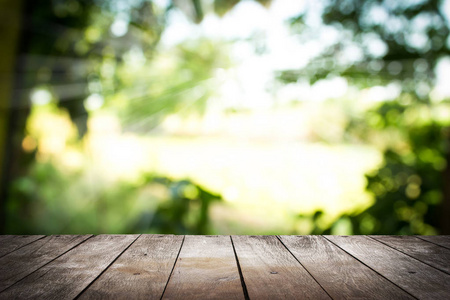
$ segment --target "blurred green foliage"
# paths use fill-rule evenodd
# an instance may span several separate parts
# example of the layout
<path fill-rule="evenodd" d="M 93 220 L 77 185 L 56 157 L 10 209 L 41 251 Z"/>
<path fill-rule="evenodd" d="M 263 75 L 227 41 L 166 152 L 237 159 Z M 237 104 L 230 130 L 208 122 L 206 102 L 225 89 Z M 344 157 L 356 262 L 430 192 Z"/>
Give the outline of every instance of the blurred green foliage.
<path fill-rule="evenodd" d="M 373 205 L 363 211 L 345 214 L 332 224 L 325 222 L 324 212 L 318 211 L 312 215 L 300 214 L 299 219 L 311 221 L 314 225 L 309 233 L 400 234 L 433 234 L 448 231 L 439 214 L 446 211 L 450 197 L 445 188 L 449 183 L 450 120 L 439 118 L 439 111 L 450 110 L 449 100 L 432 100 L 429 94 L 436 82 L 435 69 L 441 58 L 450 54 L 449 27 L 442 11 L 443 1 L 329 0 L 320 2 L 318 11 L 311 0 L 302 14 L 291 20 L 292 32 L 305 43 L 324 30 L 333 30 L 339 34 L 338 38 L 301 69 L 284 70 L 275 75 L 283 83 L 294 83 L 306 80 L 312 84 L 320 80 L 343 76 L 352 85 L 361 89 L 392 84 L 401 90 L 395 100 L 383 102 L 362 114 L 348 114 L 345 142 L 374 144 L 383 152 L 384 161 L 380 168 L 367 176 L 367 189 L 375 198 Z M 140 132 L 150 131 L 168 114 L 190 111 L 201 112 L 215 92 L 215 85 L 211 80 L 216 70 L 230 65 L 226 43 L 202 39 L 193 39 L 170 50 L 157 50 L 170 11 L 176 7 L 194 22 L 202 22 L 205 10 L 204 1 L 169 1 L 167 6 L 159 6 L 151 1 L 41 0 L 24 2 L 23 21 L 15 77 L 10 82 L 16 92 L 11 107 L 13 113 L 20 113 L 17 124 L 7 129 L 19 137 L 11 152 L 22 152 L 22 141 L 25 133 L 29 92 L 38 88 L 48 90 L 58 107 L 67 111 L 82 137 L 86 134 L 89 115 L 85 100 L 94 94 L 104 107 L 120 116 L 125 129 Z M 53 160 L 37 161 L 32 152 L 13 159 L 20 160 L 2 175 L 11 179 L 5 231 L 12 233 L 125 233 L 133 232 L 186 233 L 210 234 L 209 215 L 211 205 L 222 198 L 187 180 L 178 181 L 153 175 L 143 175 L 140 181 L 103 182 L 87 171 L 63 171 Z M 222 16 L 238 4 L 239 0 L 215 0 L 212 4 L 216 14 Z M 323 23 L 313 27 L 309 20 L 319 13 Z M 266 6 L 272 1 L 256 0 Z"/>
<path fill-rule="evenodd" d="M 24 151 L 22 142 L 27 134 L 26 124 L 30 114 L 29 95 L 36 90 L 48 92 L 51 98 L 37 101 L 50 101 L 68 114 L 77 128 L 79 138 L 85 137 L 90 111 L 86 101 L 94 95 L 95 105 L 101 105 L 122 117 L 124 128 L 136 132 L 149 131 L 167 115 L 174 112 L 201 111 L 214 92 L 211 80 L 214 70 L 227 66 L 226 46 L 211 41 L 194 39 L 178 46 L 168 54 L 156 49 L 166 24 L 167 15 L 176 7 L 197 23 L 203 19 L 202 1 L 168 1 L 167 5 L 147 0 L 125 1 L 81 0 L 39 0 L 35 1 L 23 1 L 22 10 L 12 12 L 22 16 L 22 28 L 20 32 L 15 71 L 9 83 L 16 92 L 7 106 L 13 122 L 4 130 L 14 137 L 0 145 L 6 149 L 5 161 L 9 163 L 2 171 L 1 195 L 7 195 L 8 202 L 2 199 L 0 210 L 6 218 L 2 221 L 0 231 L 11 233 L 110 233 L 151 232 L 208 234 L 210 229 L 208 216 L 211 203 L 220 197 L 189 181 L 174 181 L 149 175 L 143 182 L 133 183 L 122 181 L 110 184 L 91 174 L 63 171 L 53 159 L 37 161 L 35 155 L 38 149 Z M 215 7 L 222 15 L 232 8 L 227 1 L 215 1 Z M 147 190 L 160 189 L 161 196 L 146 196 Z M 79 148 L 83 141 L 72 141 L 74 148 Z M 28 136 L 32 144 L 37 142 Z M 271 1 L 259 1 L 265 4 Z"/>
<path fill-rule="evenodd" d="M 327 27 L 338 30 L 342 37 L 321 52 L 301 70 L 287 70 L 279 73 L 278 78 L 284 83 L 296 82 L 304 78 L 313 83 L 319 80 L 339 76 L 347 78 L 350 84 L 362 88 L 392 84 L 400 87 L 399 96 L 394 100 L 382 102 L 361 115 L 350 115 L 346 133 L 347 141 L 367 142 L 377 146 L 383 153 L 384 160 L 379 169 L 367 175 L 367 189 L 375 198 L 373 205 L 362 212 L 344 215 L 334 223 L 323 225 L 320 219 L 324 212 L 319 211 L 311 216 L 301 214 L 299 218 L 310 218 L 316 226 L 312 233 L 337 233 L 344 227 L 344 232 L 358 234 L 434 234 L 449 231 L 447 214 L 450 198 L 446 190 L 450 180 L 446 171 L 449 167 L 450 139 L 449 132 L 450 120 L 439 118 L 438 111 L 448 111 L 450 102 L 446 100 L 431 100 L 430 93 L 436 81 L 436 67 L 440 59 L 450 53 L 448 20 L 443 16 L 443 1 L 372 1 L 354 0 L 338 1 L 330 0 L 323 3 L 321 13 L 322 25 L 317 28 L 307 26 L 309 15 L 314 13 L 313 4 L 302 14 L 291 20 L 292 30 L 305 40 L 316 31 Z M 349 57 L 351 47 L 354 58 Z"/>
<path fill-rule="evenodd" d="M 87 129 L 86 125 L 88 116 L 83 100 L 91 93 L 102 93 L 109 94 L 123 88 L 114 76 L 114 69 L 108 72 L 104 67 L 107 62 L 112 68 L 122 65 L 127 52 L 134 47 L 139 47 L 145 57 L 151 57 L 160 38 L 164 25 L 166 12 L 154 9 L 152 2 L 146 1 L 101 1 L 93 0 L 45 1 L 25 1 L 24 6 L 24 21 L 19 52 L 22 63 L 19 67 L 18 74 L 20 81 L 17 88 L 24 89 L 30 89 L 38 87 L 45 87 L 51 90 L 57 100 L 58 105 L 68 111 L 73 121 L 77 126 L 80 136 L 84 135 Z M 118 22 L 123 28 L 120 37 L 111 33 L 111 26 Z"/>
<path fill-rule="evenodd" d="M 217 83 L 214 79 L 214 72 L 218 69 L 229 68 L 230 62 L 226 54 L 227 45 L 218 41 L 213 41 L 205 39 L 195 39 L 181 44 L 158 55 L 153 59 L 136 66 L 126 64 L 117 69 L 118 76 L 116 76 L 118 91 L 110 96 L 105 106 L 117 112 L 126 130 L 132 130 L 136 132 L 145 132 L 150 130 L 160 123 L 165 116 L 172 113 L 183 115 L 194 113 L 201 114 L 204 110 L 209 99 L 214 96 Z"/>
<path fill-rule="evenodd" d="M 320 226 L 317 220 L 324 212 L 318 212 L 311 217 L 316 225 L 313 233 L 338 233 L 339 228 L 345 226 L 346 233 L 361 234 L 434 234 L 440 233 L 442 213 L 441 207 L 444 199 L 444 187 L 449 181 L 443 174 L 447 167 L 447 157 L 450 147 L 449 139 L 450 135 L 448 120 L 444 122 L 439 122 L 433 117 L 429 106 L 417 106 L 402 105 L 397 100 L 380 104 L 377 108 L 367 112 L 364 118 L 354 118 L 349 124 L 348 132 L 359 138 L 382 147 L 384 159 L 382 164 L 378 169 L 367 175 L 367 189 L 375 198 L 373 205 L 361 212 L 343 215 L 335 222 L 326 226 Z M 439 109 L 450 109 L 449 102 L 440 104 Z M 304 218 L 309 216 L 302 215 L 299 217 Z"/>
<path fill-rule="evenodd" d="M 221 201 L 221 197 L 188 180 L 176 180 L 151 174 L 143 174 L 138 182 L 119 181 L 115 182 L 103 182 L 97 179 L 93 182 L 89 171 L 77 172 L 68 172 L 60 169 L 50 162 L 33 164 L 28 175 L 18 179 L 13 184 L 11 198 L 15 201 L 9 201 L 8 211 L 9 215 L 7 227 L 9 231 L 16 234 L 91 233 L 95 234 L 106 233 L 125 233 L 136 232 L 143 233 L 200 234 L 211 234 L 209 215 L 211 204 L 216 201 Z"/>
<path fill-rule="evenodd" d="M 221 196 L 213 194 L 188 180 L 175 181 L 162 177 L 152 178 L 150 182 L 161 185 L 168 190 L 169 197 L 158 205 L 154 213 L 152 218 L 146 213 L 142 214 L 134 231 L 139 232 L 151 230 L 151 232 L 159 233 L 196 234 L 212 234 L 209 220 L 210 206 L 213 202 L 222 200 Z"/>
<path fill-rule="evenodd" d="M 448 178 L 443 174 L 447 167 L 447 159 L 450 148 L 449 121 L 440 122 L 433 118 L 430 106 L 424 105 L 408 106 L 395 101 L 380 105 L 375 112 L 379 115 L 381 124 L 377 123 L 370 125 L 391 136 L 384 150 L 384 163 L 376 172 L 367 175 L 368 182 L 367 189 L 373 193 L 376 198 L 375 204 L 362 214 L 352 218 L 354 233 L 365 233 L 388 234 L 394 232 L 401 234 L 437 234 L 441 227 L 442 217 L 440 208 L 444 199 L 444 187 L 448 182 Z M 440 104 L 436 109 L 448 109 L 449 102 Z M 363 220 L 374 220 L 369 222 Z"/>
<path fill-rule="evenodd" d="M 419 90 L 417 83 L 428 84 L 428 89 L 435 79 L 434 68 L 440 58 L 449 54 L 449 45 L 446 41 L 449 34 L 448 22 L 443 11 L 444 1 L 434 0 L 417 1 L 349 0 L 342 1 L 328 0 L 317 3 L 308 3 L 307 7 L 301 15 L 291 19 L 291 26 L 293 33 L 298 35 L 301 41 L 306 42 L 324 31 L 332 32 L 339 31 L 339 38 L 334 40 L 303 68 L 299 70 L 287 70 L 280 72 L 279 77 L 283 82 L 295 82 L 300 78 L 304 78 L 312 83 L 325 78 L 335 76 L 345 76 L 354 86 L 363 87 L 385 84 L 395 81 L 400 83 L 403 91 L 411 93 L 417 98 L 426 100 L 428 94 Z M 322 20 L 320 25 L 310 26 L 311 19 L 319 13 Z"/>

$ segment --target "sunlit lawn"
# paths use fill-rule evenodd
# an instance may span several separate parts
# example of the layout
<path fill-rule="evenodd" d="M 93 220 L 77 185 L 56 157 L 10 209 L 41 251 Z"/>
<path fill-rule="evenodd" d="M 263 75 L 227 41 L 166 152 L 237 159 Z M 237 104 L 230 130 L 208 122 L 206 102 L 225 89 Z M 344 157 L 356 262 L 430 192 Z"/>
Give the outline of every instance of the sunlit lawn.
<path fill-rule="evenodd" d="M 294 217 L 300 213 L 312 213 L 316 210 L 323 210 L 331 221 L 342 213 L 361 209 L 370 204 L 371 198 L 364 192 L 365 182 L 364 173 L 376 166 L 379 156 L 376 151 L 367 147 L 357 146 L 332 146 L 324 144 L 313 144 L 294 142 L 274 144 L 215 138 L 200 138 L 190 139 L 162 137 L 148 139 L 149 156 L 155 157 L 153 168 L 158 172 L 177 178 L 189 178 L 203 186 L 223 195 L 226 201 L 224 205 L 216 207 L 213 212 L 213 221 L 218 232 L 241 234 L 277 232 L 302 232 L 308 229 L 297 227 Z"/>
<path fill-rule="evenodd" d="M 335 144 L 315 143 L 293 139 L 258 139 L 235 135 L 199 135 L 178 137 L 171 135 L 140 135 L 133 133 L 122 133 L 117 118 L 100 115 L 92 118 L 89 123 L 89 134 L 86 138 L 84 148 L 77 151 L 71 148 L 61 148 L 61 153 L 55 153 L 58 162 L 67 168 L 76 168 L 79 163 L 92 170 L 98 181 L 100 177 L 102 182 L 122 180 L 139 182 L 140 174 L 147 173 L 154 173 L 178 179 L 189 179 L 214 193 L 221 194 L 225 201 L 215 204 L 212 209 L 211 219 L 216 233 L 229 234 L 309 233 L 312 228 L 310 224 L 295 217 L 301 214 L 311 214 L 321 209 L 325 214 L 321 221 L 328 224 L 342 214 L 363 209 L 369 205 L 372 199 L 365 192 L 365 182 L 364 174 L 377 166 L 380 161 L 380 155 L 375 149 L 365 146 Z M 42 128 L 52 145 L 49 149 L 56 149 L 53 144 L 64 144 L 64 134 L 52 136 L 52 131 L 61 130 L 62 126 Z M 41 114 L 42 120 L 51 120 L 51 115 Z M 70 124 L 68 119 L 60 116 L 59 121 Z M 38 117 L 34 126 L 44 126 Z M 56 137 L 61 137 L 62 141 L 58 142 Z M 294 124 L 286 124 L 288 129 Z M 82 156 L 86 161 L 81 163 Z M 47 140 L 42 138 L 41 143 Z"/>

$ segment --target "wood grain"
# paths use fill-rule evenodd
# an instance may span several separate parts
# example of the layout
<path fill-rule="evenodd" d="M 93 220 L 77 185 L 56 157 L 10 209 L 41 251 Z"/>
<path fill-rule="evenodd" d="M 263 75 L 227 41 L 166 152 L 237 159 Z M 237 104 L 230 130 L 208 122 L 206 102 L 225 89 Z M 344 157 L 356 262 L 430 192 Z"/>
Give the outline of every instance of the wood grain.
<path fill-rule="evenodd" d="M 11 299 L 15 298 L 26 299 L 73 299 L 99 275 L 119 255 L 139 236 L 135 235 L 99 235 L 90 239 L 56 259 L 7 289 L 0 293 L 0 299 Z"/>
<path fill-rule="evenodd" d="M 166 299 L 243 299 L 244 295 L 232 245 L 231 240 L 229 236 L 186 236 L 174 269 L 167 286 L 163 298 Z"/>
<path fill-rule="evenodd" d="M 448 249 L 450 249 L 450 236 L 448 235 L 443 235 L 439 236 L 417 236 L 417 238 L 439 245 Z"/>
<path fill-rule="evenodd" d="M 369 236 L 385 244 L 421 261 L 442 271 L 450 275 L 450 250 L 436 245 L 432 243 L 413 237 L 407 236 Z"/>
<path fill-rule="evenodd" d="M 0 258 L 0 292 L 41 267 L 65 252 L 69 250 L 90 237 L 90 236 L 65 235 L 63 236 L 49 236 L 38 240 Z"/>
<path fill-rule="evenodd" d="M 7 254 L 12 252 L 28 244 L 40 239 L 44 237 L 44 235 L 2 235 L 4 236 L 0 236 L 0 257 L 2 257 Z"/>
<path fill-rule="evenodd" d="M 414 299 L 411 296 L 352 257 L 347 253 L 324 238 L 320 236 L 280 236 L 280 238 L 293 254 L 329 294 L 334 299 Z"/>
<path fill-rule="evenodd" d="M 331 299 L 314 279 L 292 255 L 275 236 L 232 236 L 233 242 L 250 299 Z"/>
<path fill-rule="evenodd" d="M 7 249 L 0 261 L 0 293 L 0 299 L 71 299 L 75 298 L 126 299 L 160 298 L 171 299 L 236 299 L 322 298 L 345 299 L 351 298 L 368 299 L 404 299 L 414 297 L 420 299 L 450 299 L 449 249 L 445 248 L 449 236 L 435 236 L 431 237 L 413 236 L 394 237 L 388 236 L 324 236 L 250 236 L 189 236 L 151 235 L 104 235 L 100 236 L 0 236 L 0 249 Z"/>
<path fill-rule="evenodd" d="M 134 242 L 132 246 L 117 259 L 112 266 L 95 281 L 78 299 L 160 299 L 174 265 L 182 243 L 183 236 L 153 235 L 142 235 Z"/>
<path fill-rule="evenodd" d="M 404 254 L 370 238 L 363 236 L 326 236 L 326 238 L 334 243 L 383 276 L 414 296 L 421 299 L 450 299 L 450 276 Z"/>

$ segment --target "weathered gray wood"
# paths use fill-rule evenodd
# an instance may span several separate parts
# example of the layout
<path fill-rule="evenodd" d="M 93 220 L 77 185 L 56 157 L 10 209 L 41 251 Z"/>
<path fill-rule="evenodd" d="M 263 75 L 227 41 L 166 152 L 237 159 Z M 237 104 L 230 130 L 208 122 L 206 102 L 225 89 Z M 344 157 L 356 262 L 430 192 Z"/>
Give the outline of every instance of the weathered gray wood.
<path fill-rule="evenodd" d="M 159 298 L 170 275 L 163 298 L 199 299 L 245 298 L 230 236 L 187 236 L 183 244 L 183 236 L 165 236 L 143 235 L 134 242 L 137 236 L 96 236 L 83 241 L 87 237 L 67 236 L 58 237 L 28 236 L 0 236 L 0 249 L 7 249 L 7 254 L 0 261 L 0 287 L 8 286 L 0 295 L 0 299 L 28 298 L 51 299 L 94 298 Z M 450 275 L 446 274 L 449 262 L 446 236 L 426 237 L 352 236 L 348 237 L 330 236 L 323 237 L 313 236 L 299 237 L 282 235 L 280 239 L 288 249 L 274 236 L 259 237 L 233 236 L 234 245 L 250 298 L 301 298 L 326 296 L 324 290 L 333 298 L 365 298 L 394 299 L 407 298 L 410 294 L 420 299 L 450 299 Z M 171 275 L 170 274 L 181 244 L 183 245 L 178 259 Z"/>
<path fill-rule="evenodd" d="M 435 244 L 439 245 L 448 249 L 450 249 L 450 235 L 442 235 L 438 236 L 416 236 L 419 238 Z"/>
<path fill-rule="evenodd" d="M 229 236 L 186 236 L 176 264 L 165 291 L 163 298 L 166 299 L 243 299 L 244 295 L 231 241 Z"/>
<path fill-rule="evenodd" d="M 128 249 L 84 292 L 78 299 L 160 299 L 174 265 L 182 243 L 183 236 L 155 235 L 141 235 L 135 243 Z"/>
<path fill-rule="evenodd" d="M 2 235 L 4 236 L 0 236 L 0 257 L 1 257 L 18 249 L 26 245 L 31 243 L 44 237 L 44 235 Z"/>
<path fill-rule="evenodd" d="M 385 245 L 368 237 L 362 236 L 327 236 L 325 237 L 389 280 L 419 299 L 450 299 L 450 276 Z"/>
<path fill-rule="evenodd" d="M 232 236 L 233 242 L 250 299 L 331 299 L 328 295 L 305 269 L 292 255 L 275 236 Z"/>
<path fill-rule="evenodd" d="M 432 243 L 410 236 L 370 236 L 373 238 L 385 244 L 421 261 L 438 269 L 450 275 L 450 250 L 436 245 Z"/>
<path fill-rule="evenodd" d="M 0 293 L 0 299 L 11 299 L 15 298 L 26 299 L 73 299 L 97 277 L 119 255 L 139 236 L 135 235 L 99 235 L 90 239 L 46 265 L 17 283 Z"/>
<path fill-rule="evenodd" d="M 361 263 L 344 251 L 327 240 L 320 236 L 280 236 L 280 238 L 285 245 L 327 292 L 334 299 L 414 299 L 411 296 L 372 270 Z"/>
<path fill-rule="evenodd" d="M 91 236 L 63 235 L 61 236 L 49 236 L 38 240 L 0 258 L 0 292 L 41 267 L 85 240 Z"/>

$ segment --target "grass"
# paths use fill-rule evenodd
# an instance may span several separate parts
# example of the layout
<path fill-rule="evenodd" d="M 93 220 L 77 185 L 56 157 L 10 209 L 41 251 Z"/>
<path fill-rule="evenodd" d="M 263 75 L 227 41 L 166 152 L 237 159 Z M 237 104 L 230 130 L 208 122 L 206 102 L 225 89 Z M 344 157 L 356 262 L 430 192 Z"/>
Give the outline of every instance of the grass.
<path fill-rule="evenodd" d="M 371 204 L 372 199 L 365 191 L 365 173 L 376 167 L 380 160 L 380 155 L 376 150 L 363 146 L 335 145 L 288 142 L 278 144 L 218 138 L 195 138 L 154 137 L 146 139 L 149 157 L 153 157 L 150 169 L 177 179 L 188 178 L 210 190 L 224 195 L 225 203 L 214 208 L 212 216 L 215 228 L 218 233 L 251 234 L 267 234 L 273 231 L 288 233 L 302 231 L 296 217 L 299 214 L 309 214 L 321 209 L 325 214 L 324 222 L 331 222 L 343 213 L 364 209 Z"/>

